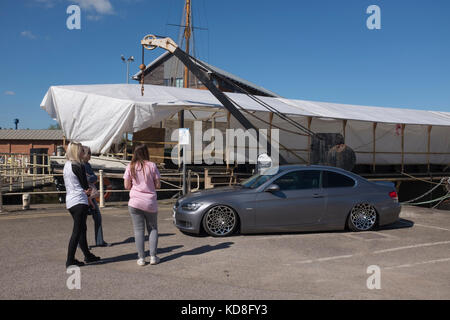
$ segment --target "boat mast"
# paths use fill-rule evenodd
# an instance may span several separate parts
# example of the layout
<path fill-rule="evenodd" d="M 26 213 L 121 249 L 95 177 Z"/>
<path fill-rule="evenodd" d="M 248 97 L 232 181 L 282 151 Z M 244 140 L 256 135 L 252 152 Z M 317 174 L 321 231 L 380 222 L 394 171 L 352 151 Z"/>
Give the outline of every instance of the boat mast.
<path fill-rule="evenodd" d="M 185 22 L 184 37 L 186 42 L 185 52 L 189 54 L 190 54 L 190 48 L 191 26 L 191 0 L 186 0 L 185 5 Z M 187 67 L 185 65 L 184 72 L 183 87 L 185 88 L 189 88 L 189 71 Z"/>

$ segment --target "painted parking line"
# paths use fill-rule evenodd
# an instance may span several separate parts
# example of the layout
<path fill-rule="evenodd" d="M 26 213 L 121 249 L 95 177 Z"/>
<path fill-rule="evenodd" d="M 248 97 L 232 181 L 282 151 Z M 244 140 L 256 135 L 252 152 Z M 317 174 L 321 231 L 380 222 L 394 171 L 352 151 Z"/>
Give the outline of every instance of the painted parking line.
<path fill-rule="evenodd" d="M 450 261 L 450 258 L 442 258 L 444 259 L 439 259 L 426 261 L 409 264 L 399 265 L 398 266 L 384 267 L 383 270 L 388 270 L 400 268 L 415 267 L 421 265 L 438 263 L 442 262 L 446 262 Z"/>
<path fill-rule="evenodd" d="M 294 263 L 298 264 L 308 264 L 316 262 L 320 262 L 336 260 L 343 259 L 351 258 L 355 255 L 343 255 L 341 256 L 337 256 L 327 257 L 310 260 L 305 260 L 297 262 Z"/>
<path fill-rule="evenodd" d="M 334 256 L 319 258 L 315 259 L 305 260 L 294 262 L 296 264 L 308 264 L 322 262 L 331 261 L 356 257 L 368 256 L 368 255 L 385 253 L 398 251 L 403 250 L 433 246 L 440 245 L 450 244 L 450 241 L 442 241 L 440 242 L 425 243 L 408 246 L 399 247 L 380 250 L 374 251 L 373 253 L 365 254 L 360 253 L 347 255 Z M 290 264 L 284 264 L 287 265 L 292 265 Z"/>
<path fill-rule="evenodd" d="M 414 245 L 400 247 L 387 249 L 379 250 L 373 252 L 373 254 L 378 254 L 382 253 L 391 252 L 402 250 L 418 248 L 433 246 L 440 245 L 450 244 L 450 241 L 442 241 L 438 242 L 435 242 L 418 244 Z"/>
<path fill-rule="evenodd" d="M 427 228 L 435 229 L 437 230 L 450 231 L 450 229 L 443 228 L 441 227 L 431 226 L 419 224 L 415 223 L 414 226 L 417 226 Z"/>

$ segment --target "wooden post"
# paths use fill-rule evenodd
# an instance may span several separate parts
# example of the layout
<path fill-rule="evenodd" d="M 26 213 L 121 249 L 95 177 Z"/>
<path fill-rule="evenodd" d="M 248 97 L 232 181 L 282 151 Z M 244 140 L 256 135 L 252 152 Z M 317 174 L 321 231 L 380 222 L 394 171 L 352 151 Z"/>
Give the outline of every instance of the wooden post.
<path fill-rule="evenodd" d="M 99 200 L 99 207 L 102 208 L 105 206 L 104 203 L 104 193 L 103 176 L 103 170 L 99 170 L 99 191 L 100 195 Z"/>
<path fill-rule="evenodd" d="M 3 211 L 3 197 L 2 193 L 3 183 L 3 179 L 1 169 L 0 172 L 0 213 L 4 212 Z"/>
<path fill-rule="evenodd" d="M 428 134 L 427 151 L 427 162 L 428 172 L 430 172 L 430 159 L 431 141 L 431 135 L 432 125 L 429 125 L 428 128 Z"/>
<path fill-rule="evenodd" d="M 376 170 L 376 130 L 377 124 L 375 121 L 373 124 L 373 156 L 372 163 L 373 161 L 372 167 L 374 173 Z"/>
<path fill-rule="evenodd" d="M 269 126 L 268 139 L 270 142 L 271 138 L 271 134 L 273 119 L 274 114 L 275 113 L 271 112 L 269 114 Z"/>
<path fill-rule="evenodd" d="M 184 128 L 184 110 L 182 110 L 178 112 L 178 127 L 180 128 Z M 179 142 L 178 143 L 178 167 L 181 168 L 181 150 Z"/>
<path fill-rule="evenodd" d="M 343 132 L 344 142 L 346 142 L 346 130 L 347 120 L 343 120 Z"/>
<path fill-rule="evenodd" d="M 312 136 L 308 135 L 308 149 L 307 147 L 308 153 L 308 165 L 312 164 L 311 163 L 311 137 Z M 312 117 L 307 117 L 308 125 L 308 130 L 310 130 L 311 129 Z"/>
<path fill-rule="evenodd" d="M 12 187 L 13 183 L 14 169 L 14 155 L 10 155 L 10 160 L 9 177 L 9 190 L 10 192 L 14 189 Z"/>
<path fill-rule="evenodd" d="M 405 124 L 402 124 L 401 127 L 401 172 L 404 172 L 404 136 Z"/>
<path fill-rule="evenodd" d="M 25 166 L 24 161 L 24 157 L 22 154 L 22 159 L 21 163 L 22 161 L 21 168 L 21 189 L 24 189 L 24 181 L 25 169 L 24 164 Z"/>
<path fill-rule="evenodd" d="M 191 191 L 191 171 L 193 170 L 189 169 L 188 171 L 187 180 L 187 193 L 190 193 Z"/>
<path fill-rule="evenodd" d="M 213 187 L 211 183 L 211 177 L 209 177 L 208 171 L 209 170 L 205 168 L 204 171 L 204 189 L 209 189 Z"/>
<path fill-rule="evenodd" d="M 227 172 L 229 169 L 229 152 L 228 143 L 228 139 L 225 139 L 226 146 L 225 147 L 226 156 L 225 154 L 226 159 L 224 160 L 226 160 Z M 231 113 L 229 110 L 227 113 L 227 129 L 231 129 L 230 128 Z"/>
<path fill-rule="evenodd" d="M 36 185 L 36 174 L 37 168 L 36 164 L 37 160 L 37 155 L 35 154 L 33 154 L 33 187 L 37 186 Z"/>
<path fill-rule="evenodd" d="M 125 145 L 123 155 L 123 159 L 126 160 L 127 160 L 127 154 L 128 138 L 128 134 L 129 133 L 125 132 Z"/>

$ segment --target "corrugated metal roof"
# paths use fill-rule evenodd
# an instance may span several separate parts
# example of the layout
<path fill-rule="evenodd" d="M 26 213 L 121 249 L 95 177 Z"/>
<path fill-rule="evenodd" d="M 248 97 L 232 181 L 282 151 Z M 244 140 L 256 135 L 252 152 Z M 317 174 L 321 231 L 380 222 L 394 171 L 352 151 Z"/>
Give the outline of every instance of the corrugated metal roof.
<path fill-rule="evenodd" d="M 258 91 L 270 97 L 281 97 L 275 93 L 260 86 L 254 84 L 248 81 L 230 73 L 207 63 L 199 59 L 198 60 L 202 63 L 211 68 L 214 72 L 223 76 L 233 81 Z M 173 56 L 170 52 L 165 52 L 154 60 L 148 65 L 144 71 L 146 74 L 151 71 L 162 63 L 169 59 Z M 139 71 L 131 78 L 135 80 L 139 80 L 142 72 L 143 71 Z"/>
<path fill-rule="evenodd" d="M 0 140 L 63 140 L 64 134 L 62 130 L 46 130 L 20 129 L 16 130 L 6 129 L 0 129 Z"/>

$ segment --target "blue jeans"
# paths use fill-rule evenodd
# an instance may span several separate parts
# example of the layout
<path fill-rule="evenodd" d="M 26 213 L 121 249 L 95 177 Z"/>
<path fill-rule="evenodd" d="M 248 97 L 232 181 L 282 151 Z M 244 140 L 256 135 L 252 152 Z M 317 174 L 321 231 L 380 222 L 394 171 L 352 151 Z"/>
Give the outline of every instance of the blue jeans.
<path fill-rule="evenodd" d="M 102 224 L 102 219 L 100 211 L 97 203 L 95 199 L 92 199 L 92 203 L 93 202 L 95 207 L 94 209 L 90 208 L 94 222 L 95 239 L 97 247 L 98 246 L 103 245 L 104 241 L 103 237 Z"/>

